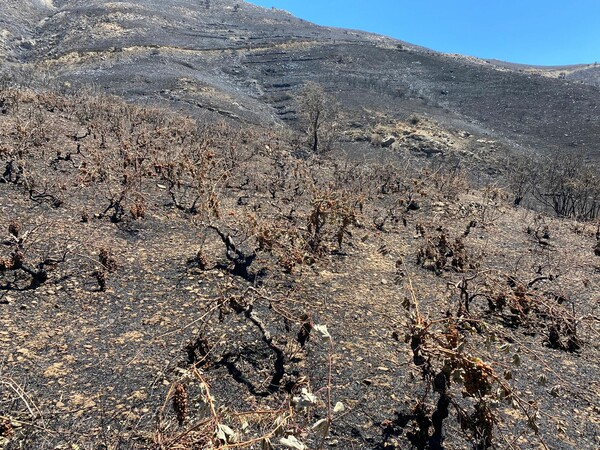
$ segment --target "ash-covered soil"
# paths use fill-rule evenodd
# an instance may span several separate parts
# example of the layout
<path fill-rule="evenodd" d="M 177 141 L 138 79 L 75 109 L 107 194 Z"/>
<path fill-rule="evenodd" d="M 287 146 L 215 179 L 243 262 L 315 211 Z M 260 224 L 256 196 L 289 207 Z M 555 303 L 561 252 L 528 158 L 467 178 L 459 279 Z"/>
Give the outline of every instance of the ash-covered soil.
<path fill-rule="evenodd" d="M 600 128 L 598 87 L 569 80 L 588 68 L 531 69 L 439 53 L 368 33 L 319 27 L 281 12 L 230 0 L 115 2 L 93 0 L 20 2 L 0 0 L 0 281 L 0 449 L 321 449 L 599 448 L 600 406 L 598 368 L 600 241 L 596 166 Z M 327 117 L 317 132 L 321 146 L 313 153 L 304 99 L 312 85 Z M 556 218 L 552 211 L 593 221 Z"/>
<path fill-rule="evenodd" d="M 255 126 L 203 121 L 159 109 L 128 106 L 117 99 L 82 94 L 76 97 L 12 88 L 2 93 L 9 106 L 1 116 L 0 252 L 0 446 L 4 449 L 76 449 L 311 448 L 512 448 L 593 449 L 599 446 L 598 332 L 599 267 L 597 225 L 546 216 L 509 203 L 510 194 L 492 183 L 478 190 L 468 183 L 468 140 L 434 128 L 431 123 L 396 123 L 396 128 L 445 148 L 445 152 L 430 158 L 408 147 L 379 149 L 378 161 L 360 162 L 335 150 L 322 156 L 306 153 L 302 139 Z M 464 157 L 458 166 L 452 154 Z"/>

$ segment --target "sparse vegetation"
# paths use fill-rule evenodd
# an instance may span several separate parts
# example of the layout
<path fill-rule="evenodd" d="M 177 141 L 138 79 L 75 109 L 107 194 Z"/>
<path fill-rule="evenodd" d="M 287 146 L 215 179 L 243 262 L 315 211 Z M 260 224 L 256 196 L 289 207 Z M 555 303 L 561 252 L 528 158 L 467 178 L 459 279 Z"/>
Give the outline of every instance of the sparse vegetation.
<path fill-rule="evenodd" d="M 528 426 L 532 441 L 546 446 L 549 415 L 516 378 L 538 386 L 553 382 L 542 402 L 555 402 L 559 387 L 579 395 L 573 383 L 561 382 L 549 367 L 531 371 L 522 360 L 543 361 L 549 351 L 591 358 L 595 351 L 589 340 L 597 328 L 593 308 L 585 302 L 597 284 L 574 284 L 575 274 L 557 266 L 552 253 L 566 246 L 560 221 L 538 214 L 507 237 L 497 236 L 520 210 L 510 209 L 505 193 L 494 184 L 478 192 L 469 187 L 461 167 L 452 162 L 419 168 L 403 161 L 396 165 L 362 164 L 318 154 L 302 160 L 291 155 L 286 138 L 269 132 L 257 143 L 258 130 L 221 123 L 204 124 L 163 118 L 158 110 L 143 109 L 95 96 L 82 103 L 67 97 L 15 90 L 12 111 L 1 120 L 31 127 L 20 116 L 33 114 L 53 139 L 38 147 L 35 132 L 3 133 L 2 145 L 9 150 L 17 140 L 26 153 L 3 152 L 2 158 L 28 180 L 43 179 L 47 186 L 61 186 L 62 205 L 35 201 L 13 171 L 2 186 L 18 206 L 3 223 L 6 231 L 1 269 L 2 297 L 28 304 L 27 288 L 46 293 L 65 288 L 71 303 L 117 301 L 122 292 L 133 292 L 138 301 L 155 295 L 152 280 L 177 284 L 183 270 L 187 292 L 194 293 L 199 280 L 208 303 L 191 302 L 202 311 L 199 320 L 177 306 L 185 297 L 177 286 L 164 307 L 156 321 L 176 317 L 168 332 L 183 341 L 171 349 L 176 358 L 158 376 L 170 388 L 139 404 L 149 408 L 132 431 L 102 428 L 103 436 L 87 431 L 71 442 L 140 442 L 136 448 L 252 447 L 326 448 L 357 419 L 359 394 L 341 386 L 351 380 L 373 387 L 372 375 L 360 380 L 361 364 L 350 370 L 339 349 L 352 345 L 371 347 L 362 324 L 355 328 L 332 308 L 355 309 L 364 319 L 370 301 L 378 300 L 376 328 L 391 328 L 385 351 L 368 357 L 370 364 L 384 364 L 394 346 L 405 346 L 421 384 L 401 384 L 405 403 L 377 397 L 372 414 L 384 415 L 374 437 L 383 446 L 413 445 L 418 448 L 501 447 L 512 441 L 512 427 Z M 2 438 L 9 445 L 37 440 L 30 425 L 46 417 L 46 429 L 52 429 L 46 396 L 39 391 L 39 411 L 32 408 L 26 388 L 3 390 Z M 520 255 L 492 258 L 497 239 L 521 239 L 519 246 L 532 246 L 532 260 L 525 264 Z M 53 227 L 29 226 L 30 210 L 56 217 Z M 347 272 L 346 286 L 330 285 L 320 273 L 332 270 Z M 45 373 L 70 378 L 63 362 L 50 362 Z M 338 298 L 317 315 L 319 299 L 331 295 Z M 145 349 L 164 341 L 150 337 L 147 343 L 122 342 Z M 146 232 L 163 233 L 147 243 L 135 236 Z M 589 228 L 568 239 L 594 239 Z M 399 363 L 390 376 L 411 377 Z M 52 233 L 63 236 L 64 244 L 50 245 Z M 86 410 L 101 415 L 96 402 Z M 337 346 L 322 322 L 330 324 Z M 128 385 L 120 394 L 143 386 Z M 389 275 L 395 283 L 378 280 Z M 115 122 L 113 113 L 125 118 Z"/>
<path fill-rule="evenodd" d="M 596 389 L 598 318 L 598 232 L 593 173 L 575 162 L 559 167 L 544 166 L 545 176 L 534 183 L 525 176 L 532 161 L 519 162 L 513 173 L 477 186 L 470 182 L 468 160 L 452 157 L 457 132 L 441 132 L 426 118 L 373 126 L 377 136 L 393 136 L 400 146 L 378 146 L 387 158 L 365 160 L 338 152 L 330 145 L 336 122 L 322 89 L 309 84 L 298 99 L 305 102 L 310 152 L 298 152 L 297 135 L 232 120 L 202 120 L 156 107 L 130 105 L 116 98 L 81 92 L 69 95 L 39 89 L 2 87 L 0 98 L 0 159 L 4 173 L 1 179 L 0 340 L 6 355 L 0 364 L 0 448 L 212 449 L 239 448 L 418 448 L 422 449 L 565 448 L 577 441 L 582 448 L 595 446 L 600 399 Z M 535 199 L 555 213 L 550 215 L 526 208 Z"/>
<path fill-rule="evenodd" d="M 508 173 L 509 183 L 514 194 L 514 203 L 517 207 L 528 196 L 533 199 L 532 205 L 551 211 L 559 217 L 569 217 L 579 220 L 588 221 L 597 219 L 600 212 L 600 191 L 598 187 L 598 170 L 594 164 L 588 164 L 575 154 L 564 152 L 551 159 L 526 157 L 520 158 L 516 157 L 511 161 Z"/>

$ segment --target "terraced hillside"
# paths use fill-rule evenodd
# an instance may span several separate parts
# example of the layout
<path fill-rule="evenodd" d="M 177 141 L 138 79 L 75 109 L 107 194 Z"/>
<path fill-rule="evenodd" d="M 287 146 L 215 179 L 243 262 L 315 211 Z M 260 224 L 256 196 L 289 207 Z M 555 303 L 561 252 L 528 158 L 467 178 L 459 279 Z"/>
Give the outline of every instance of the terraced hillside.
<path fill-rule="evenodd" d="M 597 168 L 599 120 L 598 88 L 564 78 L 454 55 L 444 55 L 377 35 L 315 26 L 278 11 L 227 0 L 105 2 L 96 0 L 19 2 L 0 0 L 0 375 L 0 450 L 387 449 L 596 449 L 600 447 L 600 226 L 600 179 Z"/>
<path fill-rule="evenodd" d="M 387 38 L 360 32 L 319 27 L 293 17 L 283 11 L 262 9 L 245 2 L 229 0 L 190 1 L 169 1 L 169 7 L 160 1 L 126 2 L 86 1 L 20 2 L 2 0 L 2 48 L 11 64 L 60 82 L 88 85 L 143 102 L 165 102 L 198 114 L 218 114 L 264 124 L 294 121 L 295 109 L 290 97 L 306 79 L 316 80 L 339 99 L 344 108 L 358 113 L 372 109 L 401 119 L 416 111 L 447 123 L 459 123 L 461 128 L 488 134 L 519 149 L 531 149 L 549 154 L 558 149 L 573 149 L 586 156 L 596 157 L 600 99 L 598 87 L 511 70 L 473 60 L 441 54 Z"/>

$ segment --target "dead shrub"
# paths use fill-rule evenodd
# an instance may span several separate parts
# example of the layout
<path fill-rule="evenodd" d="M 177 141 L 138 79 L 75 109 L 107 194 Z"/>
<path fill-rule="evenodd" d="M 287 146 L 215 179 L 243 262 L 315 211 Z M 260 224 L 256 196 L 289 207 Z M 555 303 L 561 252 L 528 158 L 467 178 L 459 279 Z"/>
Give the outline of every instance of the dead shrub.
<path fill-rule="evenodd" d="M 426 243 L 417 250 L 417 264 L 427 270 L 430 270 L 440 275 L 445 271 L 463 272 L 474 267 L 471 263 L 463 241 L 461 237 L 454 238 L 454 241 L 449 240 L 445 232 L 442 231 L 436 236 L 432 238 L 426 238 Z"/>
<path fill-rule="evenodd" d="M 313 195 L 311 206 L 307 221 L 307 229 L 306 244 L 309 251 L 315 255 L 319 255 L 331 249 L 332 240 L 337 246 L 337 250 L 341 250 L 344 239 L 348 232 L 350 226 L 359 226 L 358 216 L 362 208 L 362 203 L 360 198 L 354 198 L 346 194 L 329 190 L 323 191 L 316 191 Z"/>

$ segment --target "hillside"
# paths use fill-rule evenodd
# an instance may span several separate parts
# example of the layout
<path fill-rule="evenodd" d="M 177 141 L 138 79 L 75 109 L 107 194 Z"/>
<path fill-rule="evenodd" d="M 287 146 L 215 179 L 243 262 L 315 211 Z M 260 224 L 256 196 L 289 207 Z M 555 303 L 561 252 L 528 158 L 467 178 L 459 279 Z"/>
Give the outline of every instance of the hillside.
<path fill-rule="evenodd" d="M 318 27 L 284 13 L 234 1 L 102 2 L 94 0 L 26 3 L 0 0 L 1 49 L 6 57 L 0 87 L 0 449 L 79 450 L 306 449 L 597 449 L 600 445 L 600 303 L 600 195 L 594 149 L 598 123 L 598 88 L 429 50 L 366 33 Z M 316 110 L 321 122 L 310 128 Z"/>
<path fill-rule="evenodd" d="M 170 1 L 171 8 L 164 8 L 164 2 L 146 1 L 142 3 L 90 1 L 55 1 L 53 7 L 43 7 L 33 1 L 16 8 L 16 2 L 4 0 L 0 19 L 4 23 L 3 44 L 9 62 L 60 83 L 94 85 L 98 89 L 146 102 L 166 102 L 196 114 L 214 113 L 264 124 L 295 120 L 294 108 L 289 98 L 307 78 L 319 82 L 337 97 L 344 107 L 360 119 L 366 111 L 375 110 L 401 120 L 415 111 L 471 132 L 486 134 L 522 151 L 528 149 L 549 154 L 556 150 L 572 149 L 595 158 L 598 154 L 597 144 L 599 103 L 598 87 L 511 70 L 498 70 L 498 66 L 443 54 L 367 33 L 318 27 L 277 10 L 266 10 L 247 3 L 230 0 L 188 1 Z"/>
<path fill-rule="evenodd" d="M 587 66 L 579 70 L 572 72 L 566 76 L 570 79 L 577 80 L 591 85 L 600 86 L 600 69 L 597 64 L 593 64 L 595 65 Z"/>

